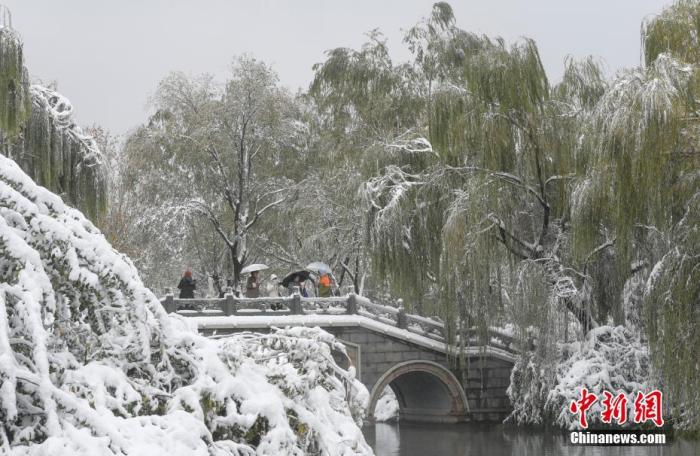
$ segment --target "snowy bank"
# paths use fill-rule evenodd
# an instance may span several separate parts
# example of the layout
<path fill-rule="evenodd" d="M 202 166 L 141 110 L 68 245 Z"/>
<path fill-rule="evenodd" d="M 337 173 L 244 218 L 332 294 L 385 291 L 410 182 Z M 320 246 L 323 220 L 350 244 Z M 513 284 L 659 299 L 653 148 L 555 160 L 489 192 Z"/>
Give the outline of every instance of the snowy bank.
<path fill-rule="evenodd" d="M 12 160 L 0 155 L 0 424 L 0 455 L 6 450 L 18 455 L 217 455 L 359 455 L 372 454 L 359 429 L 368 395 L 364 386 L 332 361 L 331 348 L 343 350 L 331 335 L 317 328 L 297 328 L 260 335 L 248 333 L 214 341 L 197 335 L 181 317 L 167 315 L 154 295 L 144 286 L 130 260 L 113 249 L 98 230 L 79 212 L 64 205 L 60 198 L 35 184 Z"/>

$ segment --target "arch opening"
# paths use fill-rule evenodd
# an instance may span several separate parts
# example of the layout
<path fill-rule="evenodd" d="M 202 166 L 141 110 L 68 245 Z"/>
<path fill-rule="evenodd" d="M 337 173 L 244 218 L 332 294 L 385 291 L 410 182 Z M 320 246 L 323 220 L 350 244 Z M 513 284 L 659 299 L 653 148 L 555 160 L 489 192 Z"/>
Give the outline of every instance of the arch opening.
<path fill-rule="evenodd" d="M 382 375 L 372 389 L 368 411 L 370 420 L 374 420 L 377 404 L 385 388 L 390 387 L 395 394 L 399 407 L 399 420 L 425 422 L 458 422 L 466 420 L 468 407 L 466 397 L 460 384 L 454 374 L 439 364 L 427 361 L 409 361 L 395 366 Z"/>

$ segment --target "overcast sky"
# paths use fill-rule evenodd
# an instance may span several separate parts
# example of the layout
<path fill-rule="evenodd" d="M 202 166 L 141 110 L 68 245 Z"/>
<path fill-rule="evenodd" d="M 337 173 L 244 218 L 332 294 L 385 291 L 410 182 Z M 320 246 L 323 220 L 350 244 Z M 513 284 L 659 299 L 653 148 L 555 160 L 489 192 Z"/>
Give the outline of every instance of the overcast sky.
<path fill-rule="evenodd" d="M 117 134 L 123 133 L 146 120 L 147 100 L 161 78 L 171 71 L 180 70 L 193 74 L 208 72 L 224 78 L 234 55 L 248 53 L 273 65 L 284 84 L 293 89 L 307 86 L 312 77 L 311 65 L 324 60 L 324 50 L 342 46 L 356 48 L 365 41 L 365 32 L 378 27 L 386 35 L 395 60 L 407 59 L 408 53 L 401 44 L 402 32 L 430 13 L 433 0 L 295 0 L 248 0 L 0 0 L 12 13 L 14 27 L 23 38 L 26 62 L 32 78 L 57 82 L 59 90 L 73 101 L 78 122 L 83 125 L 97 123 Z M 560 79 L 564 57 L 594 55 L 603 58 L 611 75 L 621 68 L 636 65 L 640 62 L 640 25 L 643 18 L 659 12 L 670 0 L 456 0 L 451 2 L 460 27 L 473 32 L 502 36 L 509 41 L 525 35 L 536 40 L 551 81 Z"/>

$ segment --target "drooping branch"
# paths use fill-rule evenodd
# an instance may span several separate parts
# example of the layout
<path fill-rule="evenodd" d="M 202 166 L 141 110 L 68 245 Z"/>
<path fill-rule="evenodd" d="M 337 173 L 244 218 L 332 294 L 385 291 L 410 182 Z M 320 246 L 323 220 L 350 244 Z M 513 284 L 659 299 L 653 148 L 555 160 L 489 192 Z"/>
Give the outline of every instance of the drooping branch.
<path fill-rule="evenodd" d="M 508 229 L 503 221 L 494 214 L 489 214 L 488 217 L 490 221 L 492 221 L 498 232 L 497 238 L 508 250 L 519 258 L 524 260 L 527 259 L 534 259 L 535 250 L 532 245 L 522 240 Z"/>
<path fill-rule="evenodd" d="M 604 250 L 613 246 L 616 242 L 616 238 L 612 238 L 614 239 L 609 239 L 595 248 L 588 254 L 584 260 L 583 265 L 583 273 L 585 277 L 587 270 L 590 260 L 595 256 Z"/>
<path fill-rule="evenodd" d="M 536 189 L 526 183 L 519 177 L 510 173 L 492 170 L 475 166 L 460 167 L 446 166 L 443 170 L 452 172 L 481 173 L 487 174 L 489 176 L 522 189 L 535 198 L 544 208 L 550 207 L 546 201 Z"/>

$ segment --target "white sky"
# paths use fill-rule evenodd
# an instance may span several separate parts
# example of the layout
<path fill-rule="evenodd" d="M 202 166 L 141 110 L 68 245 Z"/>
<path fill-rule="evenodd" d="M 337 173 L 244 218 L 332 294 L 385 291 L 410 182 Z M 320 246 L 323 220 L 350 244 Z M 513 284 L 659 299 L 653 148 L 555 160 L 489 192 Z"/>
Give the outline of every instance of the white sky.
<path fill-rule="evenodd" d="M 26 63 L 32 77 L 48 82 L 57 81 L 59 90 L 73 101 L 78 122 L 83 125 L 98 123 L 118 135 L 146 120 L 148 114 L 146 102 L 160 79 L 174 69 L 194 74 L 208 72 L 224 79 L 233 56 L 248 53 L 273 65 L 284 84 L 293 89 L 307 86 L 312 77 L 311 65 L 324 60 L 324 51 L 340 46 L 358 48 L 365 40 L 365 32 L 378 27 L 386 35 L 395 60 L 405 60 L 409 54 L 401 45 L 402 32 L 430 13 L 433 0 L 295 0 L 197 0 L 0 0 L 12 13 L 14 27 L 23 37 Z M 552 81 L 559 80 L 565 56 L 598 55 L 606 62 L 610 75 L 621 68 L 636 65 L 640 62 L 640 27 L 643 17 L 660 12 L 670 0 L 452 0 L 459 27 L 469 31 L 502 36 L 509 41 L 525 36 L 536 39 L 546 69 Z"/>

